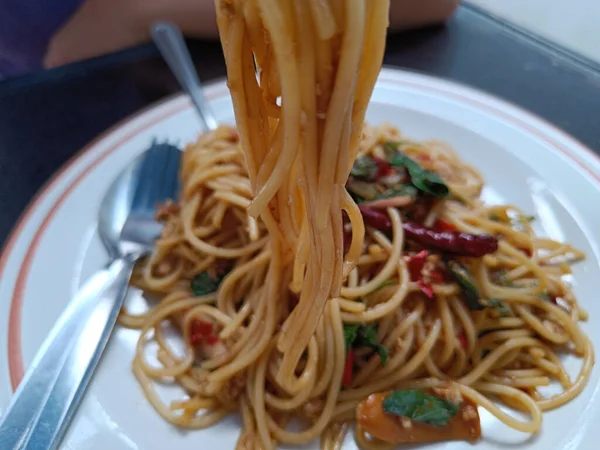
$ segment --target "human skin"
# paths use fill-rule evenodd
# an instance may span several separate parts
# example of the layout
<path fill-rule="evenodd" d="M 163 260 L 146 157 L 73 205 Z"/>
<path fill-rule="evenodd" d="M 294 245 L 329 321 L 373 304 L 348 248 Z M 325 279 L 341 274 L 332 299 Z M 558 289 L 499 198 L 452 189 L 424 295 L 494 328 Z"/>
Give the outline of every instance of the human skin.
<path fill-rule="evenodd" d="M 44 66 L 50 68 L 116 51 L 120 49 L 140 44 L 149 40 L 149 26 L 158 19 L 174 22 L 186 36 L 213 39 L 217 37 L 217 29 L 215 19 L 214 0 L 87 0 L 65 24 L 55 33 L 50 42 L 44 60 Z M 443 22 L 453 13 L 460 0 L 391 0 L 390 17 L 390 25 L 393 30 L 404 30 Z"/>

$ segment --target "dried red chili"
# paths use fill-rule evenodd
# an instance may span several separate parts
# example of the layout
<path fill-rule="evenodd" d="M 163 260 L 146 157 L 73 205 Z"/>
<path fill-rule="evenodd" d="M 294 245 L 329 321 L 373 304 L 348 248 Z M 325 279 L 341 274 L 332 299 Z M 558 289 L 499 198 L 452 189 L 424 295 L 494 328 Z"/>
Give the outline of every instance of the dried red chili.
<path fill-rule="evenodd" d="M 457 228 L 453 224 L 440 219 L 437 219 L 434 224 L 433 227 L 434 230 L 440 232 L 450 232 L 457 231 Z"/>
<path fill-rule="evenodd" d="M 413 222 L 405 222 L 403 226 L 407 238 L 411 239 L 425 246 L 430 247 L 446 252 L 463 256 L 480 257 L 490 253 L 494 253 L 498 248 L 498 239 L 490 235 L 477 235 L 469 233 L 454 231 L 449 231 L 439 232 Z M 392 228 L 392 222 L 387 214 L 365 205 L 359 205 L 360 210 L 365 224 L 382 231 L 390 231 Z"/>
<path fill-rule="evenodd" d="M 407 222 L 402 225 L 407 237 L 425 246 L 436 248 L 442 251 L 464 256 L 479 257 L 495 252 L 498 248 L 498 240 L 494 236 L 488 235 L 478 235 L 455 231 L 438 232 L 434 230 L 412 222 Z"/>
<path fill-rule="evenodd" d="M 385 211 L 381 212 L 374 208 L 367 206 L 359 204 L 359 208 L 363 217 L 364 223 L 367 225 L 382 231 L 390 231 L 392 228 L 392 224 L 391 220 Z"/>

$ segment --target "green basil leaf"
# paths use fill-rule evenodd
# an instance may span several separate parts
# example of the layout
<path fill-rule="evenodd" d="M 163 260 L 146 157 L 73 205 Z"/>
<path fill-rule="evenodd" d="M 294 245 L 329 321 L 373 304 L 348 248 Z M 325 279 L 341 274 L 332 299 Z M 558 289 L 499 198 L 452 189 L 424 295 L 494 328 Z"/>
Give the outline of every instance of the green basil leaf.
<path fill-rule="evenodd" d="M 382 367 L 383 366 L 385 366 L 387 362 L 388 356 L 389 358 L 389 353 L 388 349 L 384 346 L 378 343 L 375 349 L 378 353 L 380 357 Z"/>
<path fill-rule="evenodd" d="M 374 181 L 376 178 L 378 170 L 378 166 L 376 162 L 371 158 L 367 156 L 363 156 L 356 159 L 351 170 L 350 175 L 355 178 L 365 181 Z"/>
<path fill-rule="evenodd" d="M 387 348 L 377 342 L 377 326 L 373 325 L 361 326 L 357 324 L 349 324 L 344 326 L 344 335 L 347 351 L 352 347 L 357 348 L 366 347 L 377 351 L 380 357 L 382 365 L 385 365 L 389 356 L 389 352 Z"/>
<path fill-rule="evenodd" d="M 345 343 L 346 353 L 351 348 L 356 340 L 360 326 L 359 324 L 346 324 L 343 330 Z"/>
<path fill-rule="evenodd" d="M 467 269 L 456 261 L 448 261 L 447 264 L 449 270 L 456 282 L 457 282 L 466 301 L 468 308 L 472 310 L 481 310 L 486 307 L 480 302 L 481 296 L 479 290 L 475 284 L 474 279 Z"/>
<path fill-rule="evenodd" d="M 459 406 L 444 399 L 430 395 L 418 389 L 411 390 L 402 390 L 394 391 L 383 399 L 383 410 L 387 413 L 405 417 L 415 421 L 439 427 L 444 427 L 459 412 Z"/>
<path fill-rule="evenodd" d="M 385 145 L 388 152 L 389 163 L 395 167 L 402 167 L 406 168 L 410 176 L 412 184 L 418 189 L 435 197 L 444 197 L 448 196 L 450 192 L 448 187 L 436 173 L 423 168 L 415 161 L 409 157 L 397 151 L 390 152 L 389 149 L 393 144 L 389 143 Z"/>
<path fill-rule="evenodd" d="M 372 325 L 362 326 L 359 330 L 358 336 L 361 344 L 365 346 L 373 347 L 377 345 L 377 326 L 373 324 Z"/>
<path fill-rule="evenodd" d="M 501 314 L 499 315 L 505 316 L 510 315 L 511 311 L 502 301 L 498 299 L 492 298 L 493 299 L 488 299 L 484 301 L 487 307 L 488 307 L 492 308 L 496 310 Z"/>
<path fill-rule="evenodd" d="M 190 285 L 192 292 L 197 296 L 202 296 L 210 294 L 216 292 L 222 280 L 227 273 L 226 272 L 222 275 L 214 278 L 207 272 L 201 272 L 192 279 Z"/>

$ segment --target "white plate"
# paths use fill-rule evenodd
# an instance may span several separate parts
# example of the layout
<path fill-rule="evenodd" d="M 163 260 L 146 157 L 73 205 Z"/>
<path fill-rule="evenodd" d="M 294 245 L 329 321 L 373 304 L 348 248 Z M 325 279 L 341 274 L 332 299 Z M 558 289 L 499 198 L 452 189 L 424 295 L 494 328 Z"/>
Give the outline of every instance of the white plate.
<path fill-rule="evenodd" d="M 486 94 L 449 82 L 413 73 L 384 69 L 377 84 L 368 112 L 369 123 L 390 122 L 415 139 L 437 138 L 449 142 L 463 157 L 482 171 L 488 183 L 485 194 L 488 201 L 514 203 L 537 216 L 537 231 L 559 240 L 566 240 L 588 253 L 588 259 L 575 267 L 576 294 L 592 318 L 584 327 L 596 346 L 600 348 L 598 285 L 600 278 L 600 251 L 595 231 L 600 219 L 600 160 L 589 150 L 559 130 L 526 112 Z M 155 138 L 189 142 L 200 132 L 200 126 L 187 99 L 179 96 L 144 111 L 99 138 L 66 165 L 38 195 L 17 225 L 4 250 L 0 263 L 0 330 L 4 330 L 0 347 L 0 412 L 6 407 L 12 392 L 55 320 L 86 278 L 105 263 L 106 255 L 97 236 L 96 216 L 100 201 L 114 176 Z M 196 450 L 200 448 L 233 449 L 239 432 L 239 421 L 234 417 L 206 431 L 184 432 L 165 423 L 147 403 L 130 370 L 137 332 L 118 329 L 111 341 L 99 369 L 65 440 L 64 448 L 110 450 L 116 449 Z M 483 450 L 510 447 L 532 449 L 596 449 L 600 428 L 590 426 L 600 420 L 598 396 L 598 370 L 594 370 L 588 386 L 577 399 L 555 411 L 545 414 L 542 432 L 534 438 L 513 432 L 488 415 L 483 415 L 484 439 L 475 448 Z M 206 93 L 219 121 L 233 123 L 232 106 L 224 81 L 207 86 Z M 427 447 L 453 449 L 471 446 L 459 442 Z M 574 358 L 566 363 L 575 372 L 579 362 Z M 350 439 L 347 448 L 357 448 Z"/>

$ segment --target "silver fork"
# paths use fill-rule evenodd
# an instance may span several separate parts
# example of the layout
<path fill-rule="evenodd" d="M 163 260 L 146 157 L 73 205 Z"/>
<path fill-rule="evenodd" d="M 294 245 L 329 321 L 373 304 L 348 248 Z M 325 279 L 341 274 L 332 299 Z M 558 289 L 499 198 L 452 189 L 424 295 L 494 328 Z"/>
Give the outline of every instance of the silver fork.
<path fill-rule="evenodd" d="M 61 316 L 38 352 L 0 422 L 0 449 L 21 449 L 36 450 L 57 448 L 70 423 L 112 332 L 127 291 L 129 281 L 135 262 L 151 250 L 162 229 L 161 225 L 154 219 L 157 203 L 176 198 L 179 188 L 178 174 L 181 153 L 174 145 L 153 143 L 151 148 L 136 159 L 115 180 L 102 201 L 98 220 L 100 237 L 111 258 L 107 268 L 98 272 L 86 283 Z"/>

